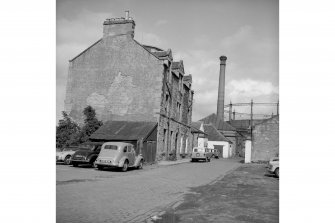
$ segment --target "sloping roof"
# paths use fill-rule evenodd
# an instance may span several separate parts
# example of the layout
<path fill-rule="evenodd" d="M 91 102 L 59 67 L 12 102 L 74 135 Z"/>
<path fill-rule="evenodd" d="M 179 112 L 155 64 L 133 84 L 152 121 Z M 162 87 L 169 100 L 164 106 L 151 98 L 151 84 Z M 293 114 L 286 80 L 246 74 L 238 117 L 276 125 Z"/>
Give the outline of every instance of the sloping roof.
<path fill-rule="evenodd" d="M 162 51 L 150 52 L 158 58 L 161 59 L 168 59 L 166 58 L 174 59 L 172 58 L 172 54 L 171 50 L 166 50 L 168 51 Z"/>
<path fill-rule="evenodd" d="M 215 114 L 214 113 L 200 120 L 204 122 L 204 124 L 213 124 L 217 130 L 228 131 L 236 131 L 236 128 L 229 124 L 230 123 L 225 122 L 221 119 Z"/>
<path fill-rule="evenodd" d="M 95 132 L 90 136 L 90 139 L 95 140 L 112 140 L 129 141 L 138 140 L 142 138 L 145 139 L 153 130 L 156 127 L 157 123 L 155 122 L 141 122 L 119 121 L 108 121 Z"/>
<path fill-rule="evenodd" d="M 208 136 L 208 141 L 221 141 L 232 142 L 224 136 L 211 124 L 204 124 L 204 130 L 205 132 Z"/>
<path fill-rule="evenodd" d="M 151 52 L 154 50 L 155 51 L 163 51 L 163 49 L 153 46 L 147 45 L 143 45 L 142 43 L 142 46 Z"/>
<path fill-rule="evenodd" d="M 185 81 L 192 82 L 192 75 L 191 74 L 189 75 L 185 75 L 183 80 Z"/>
<path fill-rule="evenodd" d="M 71 62 L 73 61 L 84 53 L 97 44 L 102 40 L 102 38 L 100 39 L 87 48 L 72 59 L 68 61 Z"/>
<path fill-rule="evenodd" d="M 180 62 L 173 61 L 171 66 L 173 70 L 174 69 L 179 69 L 180 67 Z"/>
<path fill-rule="evenodd" d="M 202 122 L 198 121 L 199 122 L 193 122 L 191 123 L 191 127 L 195 128 L 200 130 L 200 129 Z"/>
<path fill-rule="evenodd" d="M 206 133 L 200 130 L 200 129 L 202 122 L 192 122 L 190 126 L 191 126 L 191 130 L 192 132 L 206 134 Z"/>

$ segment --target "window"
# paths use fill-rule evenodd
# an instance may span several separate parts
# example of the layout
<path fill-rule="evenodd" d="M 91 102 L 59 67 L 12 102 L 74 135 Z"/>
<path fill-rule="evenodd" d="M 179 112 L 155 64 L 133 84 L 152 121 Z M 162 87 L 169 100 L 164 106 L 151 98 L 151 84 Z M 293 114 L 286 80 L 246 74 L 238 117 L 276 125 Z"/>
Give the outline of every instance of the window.
<path fill-rule="evenodd" d="M 118 150 L 117 149 L 119 148 L 115 145 L 105 145 L 104 149 Z"/>
<path fill-rule="evenodd" d="M 131 146 L 127 146 L 127 151 L 128 153 L 131 152 Z"/>

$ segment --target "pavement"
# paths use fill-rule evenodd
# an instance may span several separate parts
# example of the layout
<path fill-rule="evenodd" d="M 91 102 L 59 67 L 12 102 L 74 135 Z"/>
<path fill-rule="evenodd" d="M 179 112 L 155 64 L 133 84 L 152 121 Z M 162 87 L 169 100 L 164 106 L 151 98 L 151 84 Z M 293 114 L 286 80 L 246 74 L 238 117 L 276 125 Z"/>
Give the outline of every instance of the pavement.
<path fill-rule="evenodd" d="M 158 165 L 165 166 L 172 165 L 176 165 L 186 163 L 191 162 L 191 159 L 189 158 L 184 158 L 186 159 L 182 159 L 174 161 L 160 161 L 159 160 Z"/>
<path fill-rule="evenodd" d="M 174 162 L 165 161 L 157 165 L 145 166 L 143 170 L 132 169 L 126 172 L 121 172 L 114 169 L 108 169 L 101 171 L 95 169 L 89 166 L 76 168 L 71 166 L 61 165 L 57 165 L 56 172 L 56 190 L 57 194 L 56 199 L 56 218 L 57 222 L 65 223 L 68 222 L 74 223 L 78 222 L 82 223 L 101 222 L 142 222 L 151 217 L 159 214 L 166 208 L 177 204 L 183 200 L 184 195 L 188 193 L 191 187 L 203 186 L 222 178 L 226 174 L 230 171 L 237 168 L 242 165 L 239 160 L 221 159 L 212 159 L 211 162 L 200 162 L 192 163 L 185 160 Z"/>
<path fill-rule="evenodd" d="M 177 223 L 182 222 L 189 223 L 206 222 L 245 223 L 249 222 L 266 223 L 275 223 L 279 222 L 279 179 L 272 174 L 268 174 L 264 164 L 245 164 L 229 173 L 223 178 L 204 186 L 194 187 L 184 197 L 183 201 L 170 206 L 158 214 L 147 219 L 143 222 L 150 223 Z"/>

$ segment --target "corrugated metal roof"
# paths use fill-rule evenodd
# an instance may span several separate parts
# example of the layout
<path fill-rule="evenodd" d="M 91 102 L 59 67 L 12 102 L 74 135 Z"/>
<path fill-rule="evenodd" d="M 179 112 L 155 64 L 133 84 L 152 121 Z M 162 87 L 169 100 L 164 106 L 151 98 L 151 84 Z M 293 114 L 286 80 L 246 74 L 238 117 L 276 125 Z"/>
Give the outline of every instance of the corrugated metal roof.
<path fill-rule="evenodd" d="M 95 140 L 112 140 L 129 141 L 138 140 L 142 138 L 145 139 L 153 130 L 156 127 L 157 123 L 155 122 L 141 122 L 119 121 L 108 121 L 95 132 L 90 136 L 90 139 Z"/>
<path fill-rule="evenodd" d="M 204 130 L 205 132 L 208 136 L 208 141 L 221 141 L 232 142 L 224 136 L 211 124 L 204 124 Z"/>

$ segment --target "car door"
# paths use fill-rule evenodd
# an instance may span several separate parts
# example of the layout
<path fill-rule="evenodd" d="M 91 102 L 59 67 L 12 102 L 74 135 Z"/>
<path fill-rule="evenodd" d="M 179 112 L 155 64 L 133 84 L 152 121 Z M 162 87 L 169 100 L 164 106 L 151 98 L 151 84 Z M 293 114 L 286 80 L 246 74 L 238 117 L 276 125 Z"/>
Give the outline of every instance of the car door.
<path fill-rule="evenodd" d="M 128 145 L 127 148 L 128 157 L 129 161 L 129 165 L 132 166 L 135 164 L 135 151 L 133 147 L 134 146 Z"/>

